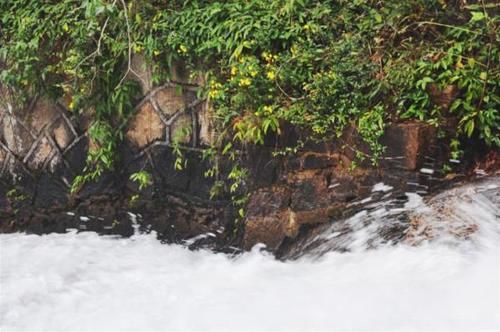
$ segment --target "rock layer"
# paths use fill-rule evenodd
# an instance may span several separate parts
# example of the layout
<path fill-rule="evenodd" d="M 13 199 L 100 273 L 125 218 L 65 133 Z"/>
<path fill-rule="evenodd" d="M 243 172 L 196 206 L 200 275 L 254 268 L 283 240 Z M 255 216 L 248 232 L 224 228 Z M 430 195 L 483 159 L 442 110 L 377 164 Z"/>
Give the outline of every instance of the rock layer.
<path fill-rule="evenodd" d="M 437 143 L 435 128 L 423 123 L 412 122 L 389 125 L 381 142 L 387 147 L 377 167 L 363 161 L 356 169 L 351 169 L 357 149 L 367 153 L 354 128 L 348 128 L 343 137 L 322 142 L 311 142 L 299 129 L 284 125 L 280 137 L 267 136 L 263 146 L 248 147 L 244 164 L 251 171 L 245 189 L 249 194 L 246 216 L 239 233 L 232 229 L 235 213 L 229 198 L 224 196 L 218 202 L 209 199 L 214 180 L 203 176 L 209 165 L 201 157 L 202 149 L 214 141 L 213 119 L 207 101 L 196 99 L 196 85 L 190 82 L 170 83 L 153 88 L 146 78 L 142 85 L 145 92 L 126 128 L 123 143 L 119 146 L 117 167 L 94 182 L 86 184 L 77 194 L 70 194 L 69 189 L 74 178 L 83 171 L 87 151 L 94 146 L 88 135 L 90 110 L 80 115 L 74 114 L 63 104 L 40 97 L 33 98 L 25 107 L 15 106 L 5 88 L 1 90 L 0 102 L 0 232 L 24 230 L 36 233 L 63 232 L 70 228 L 96 231 L 107 234 L 132 235 L 135 222 L 145 231 L 155 230 L 166 241 L 230 248 L 234 246 L 249 249 L 257 243 L 264 243 L 270 251 L 283 252 L 294 241 L 298 241 L 303 234 L 351 215 L 360 209 L 366 199 L 373 197 L 373 185 L 382 182 L 400 192 L 411 191 L 424 194 L 442 182 L 441 167 L 447 154 L 446 145 Z M 144 169 L 153 175 L 153 185 L 142 192 L 129 176 Z M 187 167 L 181 171 L 174 170 L 173 143 L 183 145 L 186 150 Z M 300 140 L 306 143 L 296 154 L 285 156 L 275 153 L 287 147 L 295 147 Z M 142 71 L 142 76 L 148 78 L 147 71 Z M 194 237 L 199 240 L 184 242 Z"/>

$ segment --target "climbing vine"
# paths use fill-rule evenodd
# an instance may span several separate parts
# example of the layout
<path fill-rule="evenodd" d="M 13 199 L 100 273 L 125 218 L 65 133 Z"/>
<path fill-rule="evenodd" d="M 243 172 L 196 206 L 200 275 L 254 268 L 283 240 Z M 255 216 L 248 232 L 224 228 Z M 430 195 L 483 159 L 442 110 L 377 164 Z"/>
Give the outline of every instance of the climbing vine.
<path fill-rule="evenodd" d="M 122 136 L 121 131 L 139 95 L 137 84 L 128 77 L 135 76 L 130 63 L 132 54 L 139 53 L 147 58 L 153 69 L 153 82 L 159 83 L 169 79 L 170 69 L 175 62 L 182 62 L 194 73 L 202 73 L 207 77 L 204 93 L 213 106 L 219 138 L 211 156 L 222 154 L 237 164 L 241 157 L 238 151 L 248 144 L 262 144 L 269 133 L 279 134 L 284 122 L 303 128 L 310 139 L 339 138 L 347 127 L 355 128 L 368 148 L 368 152 L 357 149 L 359 159 L 368 158 L 375 164 L 383 151 L 379 141 L 387 122 L 416 118 L 434 125 L 450 137 L 455 155 L 459 152 L 461 137 L 477 137 L 492 146 L 500 147 L 499 83 L 499 5 L 493 1 L 416 0 L 412 1 L 338 0 L 315 1 L 311 0 L 185 1 L 69 0 L 55 1 L 17 0 L 0 3 L 1 22 L 0 45 L 0 81 L 30 95 L 42 92 L 55 98 L 72 97 L 67 107 L 76 114 L 89 113 L 93 121 L 90 132 L 95 144 L 89 154 L 85 175 L 76 179 L 74 188 L 113 167 L 116 147 Z M 236 193 L 246 172 L 238 166 L 229 173 L 230 191 Z M 183 168 L 181 144 L 174 145 L 177 157 L 176 168 Z M 215 176 L 218 165 L 214 166 L 206 175 Z M 149 181 L 142 176 L 135 179 L 142 184 Z"/>

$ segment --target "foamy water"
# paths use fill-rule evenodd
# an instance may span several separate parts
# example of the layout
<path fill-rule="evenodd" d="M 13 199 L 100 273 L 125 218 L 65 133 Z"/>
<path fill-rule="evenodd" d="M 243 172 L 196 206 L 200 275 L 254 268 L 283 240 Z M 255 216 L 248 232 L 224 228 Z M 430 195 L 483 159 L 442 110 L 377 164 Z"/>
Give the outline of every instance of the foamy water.
<path fill-rule="evenodd" d="M 160 244 L 153 234 L 135 236 L 129 239 L 102 237 L 92 233 L 37 236 L 20 234 L 0 235 L 0 331 L 296 331 L 377 330 L 500 330 L 500 242 L 498 208 L 484 197 L 472 200 L 465 197 L 460 205 L 465 219 L 478 225 L 478 229 L 467 241 L 424 241 L 418 246 L 405 245 L 385 246 L 372 250 L 356 250 L 346 253 L 331 252 L 316 260 L 306 258 L 290 262 L 281 262 L 258 250 L 234 258 L 205 251 L 190 251 L 181 246 Z"/>

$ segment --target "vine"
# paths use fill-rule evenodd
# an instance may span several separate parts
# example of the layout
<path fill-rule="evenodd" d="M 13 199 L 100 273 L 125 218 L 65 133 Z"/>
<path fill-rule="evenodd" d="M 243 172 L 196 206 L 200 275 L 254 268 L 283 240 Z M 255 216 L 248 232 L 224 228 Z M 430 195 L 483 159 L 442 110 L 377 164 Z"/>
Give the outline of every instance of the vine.
<path fill-rule="evenodd" d="M 347 127 L 354 127 L 370 149 L 370 153 L 357 153 L 361 159 L 368 158 L 375 164 L 384 150 L 379 141 L 387 122 L 416 118 L 443 129 L 450 140 L 455 158 L 459 155 L 461 137 L 477 137 L 490 146 L 500 147 L 499 80 L 499 5 L 492 1 L 415 0 L 411 1 L 336 0 L 318 1 L 309 0 L 189 1 L 64 0 L 57 1 L 18 0 L 1 2 L 0 64 L 0 82 L 28 94 L 43 92 L 57 99 L 70 95 L 69 109 L 76 114 L 90 112 L 93 122 L 89 132 L 94 146 L 90 150 L 84 175 L 75 178 L 74 191 L 85 181 L 94 179 L 114 165 L 116 148 L 122 136 L 122 130 L 140 94 L 137 84 L 129 78 L 138 76 L 130 65 L 134 52 L 144 55 L 153 68 L 153 80 L 156 84 L 169 80 L 173 63 L 183 62 L 190 70 L 205 73 L 209 82 L 203 91 L 212 104 L 216 118 L 216 129 L 220 136 L 209 154 L 215 165 L 206 175 L 216 178 L 215 195 L 224 187 L 216 174 L 220 171 L 216 156 L 224 155 L 236 165 L 228 174 L 229 192 L 236 195 L 244 184 L 246 171 L 239 166 L 240 150 L 249 144 L 262 144 L 269 133 L 279 134 L 284 121 L 304 129 L 313 140 L 340 137 Z M 182 144 L 174 144 L 177 170 L 184 167 Z"/>

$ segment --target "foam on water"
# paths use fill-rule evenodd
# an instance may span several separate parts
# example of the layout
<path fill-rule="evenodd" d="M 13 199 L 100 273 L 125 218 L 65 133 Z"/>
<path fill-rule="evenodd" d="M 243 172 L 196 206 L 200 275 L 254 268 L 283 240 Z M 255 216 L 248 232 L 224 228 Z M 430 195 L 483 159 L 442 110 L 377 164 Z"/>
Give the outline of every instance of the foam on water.
<path fill-rule="evenodd" d="M 477 225 L 477 229 L 465 240 L 446 240 L 446 232 L 431 241 L 421 241 L 417 247 L 402 243 L 368 250 L 362 246 L 367 235 L 367 229 L 355 230 L 353 237 L 360 245 L 347 253 L 330 252 L 314 260 L 305 257 L 292 262 L 281 262 L 255 248 L 252 252 L 234 258 L 205 251 L 190 251 L 181 246 L 160 244 L 153 234 L 135 236 L 129 239 L 104 237 L 91 233 L 54 234 L 43 236 L 18 234 L 0 235 L 0 331 L 198 331 L 203 330 L 224 331 L 399 330 L 500 330 L 500 237 L 497 202 L 473 189 L 469 194 L 456 194 L 453 213 L 446 218 L 458 218 Z M 435 217 L 431 206 L 427 207 L 414 195 L 408 203 L 422 219 L 429 220 Z M 491 192 L 499 188 L 484 187 Z M 337 237 L 332 231 L 325 236 Z M 446 217 L 438 217 L 442 223 Z"/>

